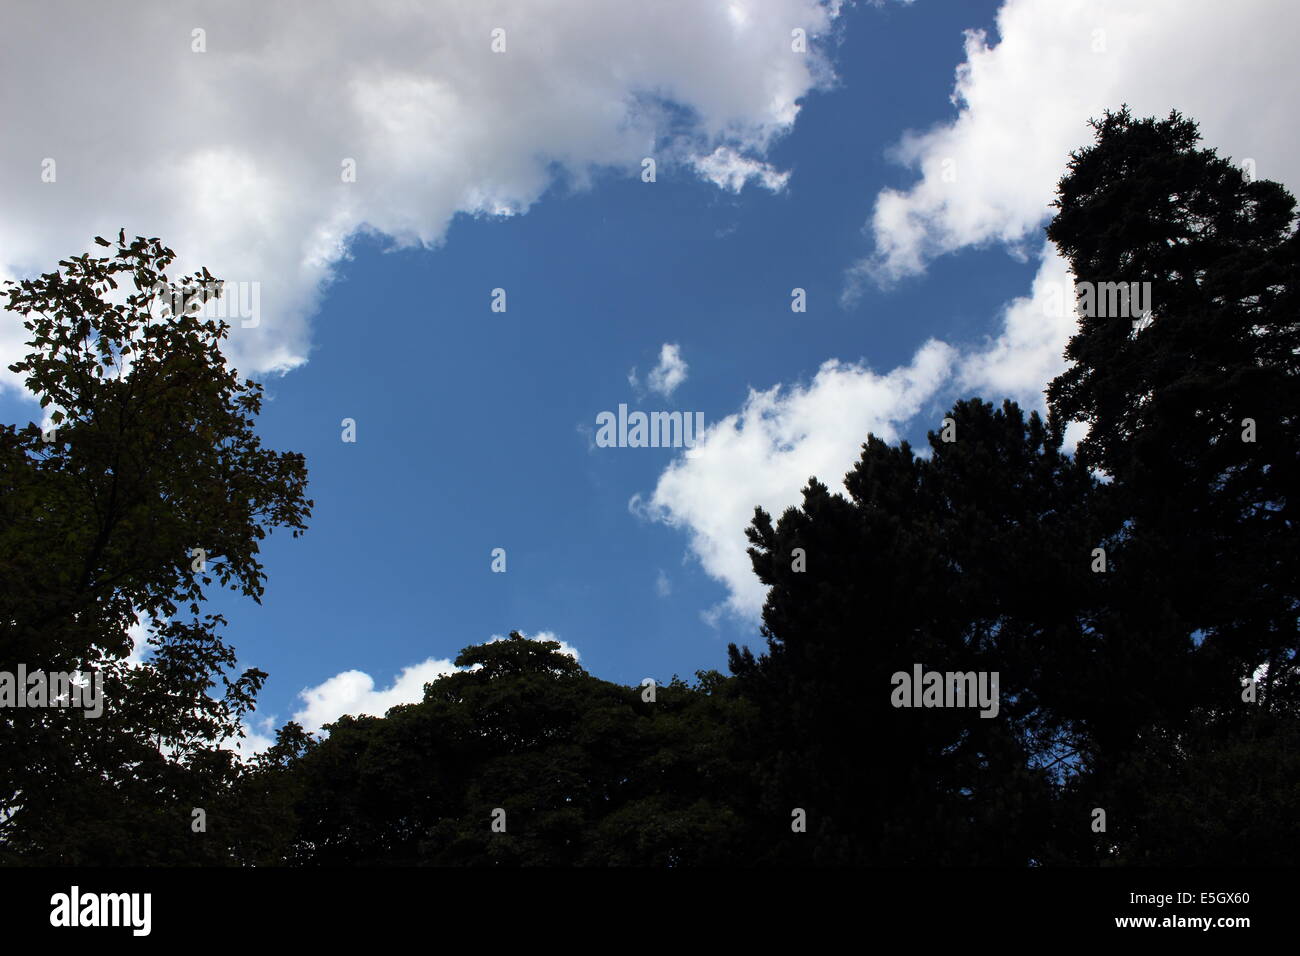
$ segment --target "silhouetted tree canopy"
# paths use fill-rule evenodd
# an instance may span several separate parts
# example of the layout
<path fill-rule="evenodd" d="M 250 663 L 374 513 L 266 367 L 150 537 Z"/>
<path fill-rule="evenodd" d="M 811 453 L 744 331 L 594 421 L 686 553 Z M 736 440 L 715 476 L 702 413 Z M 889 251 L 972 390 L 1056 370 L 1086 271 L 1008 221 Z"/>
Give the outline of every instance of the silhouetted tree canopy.
<path fill-rule="evenodd" d="M 423 702 L 396 706 L 384 717 L 344 717 L 329 726 L 329 738 L 310 747 L 291 769 L 298 824 L 285 859 L 307 865 L 368 864 L 482 865 L 693 865 L 725 862 L 744 850 L 735 833 L 746 780 L 729 758 L 742 706 L 717 673 L 701 673 L 696 688 L 676 679 L 657 687 L 651 703 L 645 689 L 624 687 L 594 678 L 552 641 L 531 641 L 513 632 L 507 640 L 466 648 L 454 663 L 467 669 L 427 684 Z M 500 815 L 503 832 L 492 831 L 494 813 Z"/>
<path fill-rule="evenodd" d="M 238 379 L 219 349 L 227 324 L 199 318 L 198 309 L 220 288 L 206 271 L 172 284 L 164 272 L 175 256 L 156 240 L 120 236 L 103 257 L 85 255 L 62 261 L 56 271 L 7 286 L 7 321 L 21 317 L 30 338 L 28 357 L 10 367 L 51 412 L 48 435 L 36 424 L 0 428 L 0 670 L 96 672 L 103 676 L 106 707 L 99 718 L 57 708 L 0 710 L 0 856 L 31 862 L 81 864 L 221 861 L 220 840 L 191 839 L 191 808 L 206 807 L 217 820 L 238 768 L 220 741 L 236 733 L 266 675 L 256 669 L 229 675 L 235 654 L 218 633 L 225 620 L 203 609 L 207 590 L 214 582 L 257 599 L 263 589 L 257 544 L 273 526 L 300 533 L 313 503 L 305 498 L 306 470 L 302 455 L 265 450 L 251 427 L 261 404 L 261 386 Z M 129 667 L 130 629 L 138 620 L 150 629 L 151 660 Z"/>

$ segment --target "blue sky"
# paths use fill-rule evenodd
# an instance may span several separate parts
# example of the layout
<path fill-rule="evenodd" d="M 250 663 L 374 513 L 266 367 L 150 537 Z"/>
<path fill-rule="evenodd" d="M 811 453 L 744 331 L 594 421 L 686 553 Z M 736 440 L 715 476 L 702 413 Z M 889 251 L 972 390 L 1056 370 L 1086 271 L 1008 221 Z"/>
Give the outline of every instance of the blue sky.
<path fill-rule="evenodd" d="M 1169 32 L 1169 5 L 1136 17 L 1100 0 L 1068 13 L 1029 0 L 822 5 L 809 0 L 757 0 L 730 18 L 734 79 L 687 51 L 654 63 L 664 41 L 640 51 L 658 78 L 655 109 L 625 115 L 606 130 L 552 139 L 567 106 L 530 134 L 529 117 L 548 103 L 502 101 L 502 114 L 458 146 L 430 136 L 455 90 L 475 88 L 494 61 L 468 58 L 434 83 L 373 81 L 389 123 L 376 133 L 374 101 L 356 120 L 351 147 L 320 146 L 321 161 L 299 176 L 283 172 L 304 161 L 281 126 L 310 122 L 271 92 L 259 118 L 235 117 L 219 48 L 248 24 L 209 30 L 210 53 L 183 49 L 175 106 L 191 97 L 230 118 L 175 162 L 194 215 L 213 217 L 206 233 L 167 205 L 134 158 L 97 199 L 77 205 L 79 168 L 112 165 L 127 147 L 125 129 L 80 147 L 55 125 L 42 130 L 74 180 L 62 194 L 28 185 L 15 197 L 21 215 L 43 223 L 37 242 L 0 233 L 0 266 L 14 276 L 80 249 L 95 231 L 155 234 L 223 278 L 262 282 L 264 318 L 258 330 L 232 335 L 232 358 L 267 386 L 259 430 L 268 446 L 305 453 L 316 507 L 305 537 L 271 536 L 263 550 L 268 583 L 263 604 L 220 597 L 241 662 L 270 672 L 254 727 L 260 734 L 296 715 L 310 723 L 407 699 L 463 647 L 516 629 L 565 641 L 594 675 L 628 684 L 725 666 L 729 641 L 760 647 L 757 585 L 746 577 L 744 527 L 754 505 L 783 510 L 810 474 L 836 485 L 869 431 L 921 445 L 954 399 L 974 394 L 1041 407 L 1041 388 L 1057 370 L 1071 320 L 1042 306 L 1067 275 L 1040 232 L 1068 150 L 1087 143 L 1087 117 L 1125 100 L 1156 113 L 1180 105 L 1228 147 L 1294 164 L 1259 128 L 1237 125 L 1231 82 L 1195 86 L 1179 100 L 1148 73 L 1151 44 Z M 702 412 L 709 434 L 695 462 L 678 449 L 593 447 L 596 416 L 623 403 L 634 409 Z M 783 39 L 800 9 L 824 20 L 805 69 L 775 68 L 743 48 L 766 18 Z M 665 345 L 676 346 L 686 376 L 671 392 L 648 387 Z M 26 422 L 39 412 L 28 395 L 0 387 L 0 415 Z M 325 179 L 340 155 L 360 155 L 358 190 Z M 647 91 L 596 71 L 613 105 Z M 1209 20 L 1175 40 L 1217 48 Z M 747 178 L 738 190 L 709 180 L 719 163 Z M 641 181 L 642 154 L 659 158 L 656 182 Z M 755 85 L 771 81 L 774 103 L 750 98 Z M 189 21 L 178 19 L 168 35 L 191 43 Z M 492 573 L 492 549 L 505 548 L 507 572 Z M 794 287 L 806 290 L 807 312 L 791 312 Z M 489 309 L 494 288 L 506 289 L 507 311 Z M 343 418 L 356 420 L 356 442 L 341 441 Z M 648 147 L 632 150 L 623 137 L 630 126 Z M 384 163 L 390 179 L 375 184 L 366 171 Z"/>

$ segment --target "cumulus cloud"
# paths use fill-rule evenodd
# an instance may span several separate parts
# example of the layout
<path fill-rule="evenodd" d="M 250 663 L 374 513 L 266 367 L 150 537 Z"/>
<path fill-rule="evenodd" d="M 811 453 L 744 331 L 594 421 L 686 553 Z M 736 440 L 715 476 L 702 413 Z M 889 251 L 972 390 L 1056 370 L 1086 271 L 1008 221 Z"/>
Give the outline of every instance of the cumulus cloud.
<path fill-rule="evenodd" d="M 158 236 L 178 252 L 177 275 L 203 265 L 230 282 L 257 283 L 262 306 L 255 322 L 236 322 L 227 350 L 240 370 L 248 374 L 291 369 L 306 361 L 310 347 L 308 319 L 356 233 L 368 229 L 401 244 L 438 244 L 456 213 L 500 217 L 525 212 L 560 175 L 581 188 L 599 168 L 638 174 L 643 156 L 686 167 L 730 190 L 751 179 L 775 189 L 782 177 L 754 158 L 795 122 L 800 98 L 832 76 L 815 38 L 828 32 L 840 4 L 818 0 L 754 0 L 726 5 L 683 0 L 490 4 L 435 0 L 421 4 L 379 0 L 362 5 L 236 0 L 218 5 L 94 5 L 52 0 L 7 8 L 0 117 L 12 135 L 0 156 L 0 279 L 48 270 L 56 260 L 87 248 L 94 233 Z M 21 332 L 8 322 L 0 332 L 0 367 L 22 354 Z M 790 31 L 797 25 L 814 40 L 806 54 L 790 51 Z M 504 30 L 505 52 L 492 52 L 492 31 Z M 60 36 L 59 57 L 46 55 L 50 35 Z M 46 159 L 53 160 L 54 182 L 41 181 Z"/>
<path fill-rule="evenodd" d="M 767 163 L 741 154 L 729 147 L 719 147 L 707 156 L 698 156 L 693 159 L 693 167 L 701 177 L 722 189 L 739 194 L 749 180 L 755 180 L 764 188 L 774 192 L 781 192 L 788 183 L 790 172 L 777 170 Z"/>
<path fill-rule="evenodd" d="M 878 194 L 870 224 L 876 253 L 856 267 L 855 278 L 870 277 L 884 283 L 922 271 L 928 259 L 969 246 L 1000 241 L 1021 252 L 1050 214 L 1049 206 L 1070 151 L 1091 142 L 1087 120 L 1127 102 L 1137 115 L 1165 116 L 1174 108 L 1199 121 L 1208 144 L 1237 159 L 1255 158 L 1259 176 L 1295 184 L 1300 167 L 1291 124 L 1300 102 L 1300 85 L 1283 78 L 1278 69 L 1291 61 L 1294 36 L 1300 28 L 1300 7 L 1263 0 L 1239 0 L 1230 17 L 1216 0 L 1069 0 L 1047 3 L 1036 0 L 1007 0 L 998 12 L 996 40 L 979 30 L 966 33 L 964 62 L 958 66 L 952 99 L 958 116 L 927 131 L 905 135 L 897 149 L 897 159 L 920 170 L 920 180 L 906 190 L 884 189 Z"/>
<path fill-rule="evenodd" d="M 666 398 L 670 397 L 677 387 L 685 381 L 688 375 L 689 366 L 681 357 L 679 344 L 665 343 L 661 348 L 657 364 L 648 374 L 644 387 L 638 375 L 637 368 L 633 367 L 629 372 L 627 378 L 629 385 L 637 394 L 639 399 L 644 397 L 646 388 Z"/>
<path fill-rule="evenodd" d="M 1075 329 L 1073 278 L 1066 263 L 1048 242 L 1041 251 L 1041 264 L 1028 296 L 1018 297 L 1004 307 L 999 334 L 989 342 L 964 354 L 959 363 L 959 382 L 962 387 L 983 395 L 1012 398 L 1029 408 L 1045 409 L 1044 390 L 1047 383 L 1066 369 L 1063 351 Z"/>
<path fill-rule="evenodd" d="M 666 343 L 661 348 L 659 362 L 649 373 L 647 384 L 650 389 L 666 398 L 671 396 L 675 389 L 686 380 L 688 372 L 688 364 L 681 358 L 679 345 Z"/>
<path fill-rule="evenodd" d="M 729 590 L 724 609 L 745 617 L 757 616 L 764 599 L 764 589 L 752 573 L 743 534 L 756 504 L 778 513 L 798 499 L 798 492 L 812 475 L 837 489 L 869 431 L 889 441 L 898 438 L 897 426 L 917 414 L 950 375 L 955 355 L 951 347 L 933 340 L 918 350 L 911 363 L 882 376 L 861 365 L 831 360 L 823 364 L 810 384 L 751 391 L 740 410 L 709 427 L 691 454 L 676 458 L 661 475 L 648 501 L 636 495 L 628 505 L 633 512 L 689 532 L 691 550 L 707 573 L 725 583 Z"/>
<path fill-rule="evenodd" d="M 1073 279 L 1065 262 L 1048 248 L 1029 294 L 1004 306 L 998 335 L 964 350 L 932 338 L 923 344 L 908 364 L 881 375 L 859 364 L 829 360 L 809 385 L 750 392 L 741 410 L 709 429 L 701 443 L 668 465 L 647 502 L 635 495 L 629 505 L 633 513 L 688 531 L 690 551 L 706 572 L 726 586 L 729 596 L 720 604 L 703 612 L 704 622 L 716 628 L 725 613 L 751 622 L 760 615 L 766 590 L 752 572 L 743 532 L 757 503 L 776 516 L 799 501 L 799 492 L 811 475 L 838 491 L 868 432 L 891 442 L 919 414 L 936 412 L 958 394 L 978 394 L 996 402 L 1009 396 L 1028 409 L 1045 410 L 1044 385 L 1066 368 L 1063 351 L 1075 327 Z M 1069 423 L 1064 436 L 1064 447 L 1071 452 L 1087 429 L 1082 423 Z"/>
<path fill-rule="evenodd" d="M 458 668 L 451 659 L 428 659 L 404 668 L 386 688 L 377 688 L 374 678 L 360 669 L 344 671 L 315 686 L 304 689 L 298 694 L 303 705 L 292 718 L 310 733 L 320 733 L 322 727 L 344 715 L 369 715 L 382 717 L 389 709 L 400 704 L 423 701 L 425 684 L 461 670 L 470 670 L 475 668 Z M 579 651 L 548 630 L 524 636 L 534 640 L 557 641 L 560 645 L 559 652 L 579 660 Z M 488 643 L 504 640 L 503 635 L 493 635 Z"/>
<path fill-rule="evenodd" d="M 423 699 L 423 686 L 457 670 L 451 659 L 428 659 L 404 668 L 387 688 L 377 689 L 373 677 L 360 670 L 344 671 L 318 685 L 302 690 L 299 695 L 305 705 L 292 717 L 310 733 L 319 733 L 324 724 L 334 721 L 344 714 L 382 716 L 391 708 L 400 704 L 417 702 Z"/>
<path fill-rule="evenodd" d="M 132 642 L 132 650 L 124 662 L 129 666 L 136 667 L 143 663 L 147 655 L 151 654 L 151 649 L 148 644 L 149 634 L 147 627 L 142 620 L 137 619 L 136 623 L 130 626 L 127 630 Z"/>

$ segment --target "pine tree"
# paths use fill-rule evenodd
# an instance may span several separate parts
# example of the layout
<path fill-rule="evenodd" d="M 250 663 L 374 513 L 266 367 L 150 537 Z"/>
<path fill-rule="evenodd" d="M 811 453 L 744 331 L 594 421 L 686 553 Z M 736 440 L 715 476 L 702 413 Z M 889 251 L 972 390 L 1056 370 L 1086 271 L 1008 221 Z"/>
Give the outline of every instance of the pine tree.
<path fill-rule="evenodd" d="M 1090 802 L 1109 801 L 1112 820 L 1146 821 L 1112 833 L 1111 842 L 1136 858 L 1188 862 L 1205 848 L 1202 811 L 1169 789 L 1185 784 L 1190 766 L 1227 768 L 1214 754 L 1241 751 L 1247 737 L 1261 756 L 1273 742 L 1284 749 L 1295 712 L 1298 591 L 1295 488 L 1300 487 L 1300 335 L 1294 200 L 1280 184 L 1256 179 L 1213 151 L 1199 148 L 1197 125 L 1175 113 L 1163 120 L 1135 120 L 1125 108 L 1094 123 L 1096 144 L 1075 153 L 1058 189 L 1057 214 L 1047 233 L 1069 262 L 1081 292 L 1078 329 L 1065 354 L 1075 364 L 1048 387 L 1051 420 L 1057 429 L 1076 419 L 1090 426 L 1078 456 L 1109 479 L 1100 498 L 1110 558 L 1106 600 L 1097 613 L 1094 658 L 1107 693 L 1098 693 L 1084 719 L 1093 738 Z M 1100 308 L 1100 287 L 1135 289 L 1149 282 L 1145 316 Z M 1266 676 L 1255 704 L 1242 702 L 1243 683 L 1264 664 Z M 1224 776 L 1215 783 L 1221 793 L 1246 794 L 1253 782 Z M 1170 843 L 1171 819 L 1186 821 L 1181 844 Z M 1252 851 L 1242 842 L 1240 861 Z"/>

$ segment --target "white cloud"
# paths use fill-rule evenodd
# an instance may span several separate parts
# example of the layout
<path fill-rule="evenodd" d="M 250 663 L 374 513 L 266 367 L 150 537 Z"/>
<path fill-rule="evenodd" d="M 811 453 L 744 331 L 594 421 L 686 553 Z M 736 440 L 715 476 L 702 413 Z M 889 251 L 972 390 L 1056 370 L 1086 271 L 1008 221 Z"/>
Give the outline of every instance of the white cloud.
<path fill-rule="evenodd" d="M 681 358 L 679 345 L 666 343 L 661 348 L 659 362 L 649 373 L 647 384 L 650 389 L 666 398 L 670 396 L 676 388 L 686 380 L 688 372 L 688 364 Z"/>
<path fill-rule="evenodd" d="M 1300 178 L 1300 155 L 1294 147 L 1293 118 L 1300 107 L 1300 86 L 1287 73 L 1300 23 L 1300 6 L 1263 0 L 1238 0 L 1229 13 L 1219 0 L 1053 0 L 1006 0 L 997 16 L 997 39 L 969 31 L 952 98 L 959 112 L 953 121 L 902 138 L 897 158 L 919 169 L 922 178 L 908 190 L 882 189 L 870 223 L 876 244 L 875 256 L 859 264 L 855 274 L 887 282 L 922 271 L 930 258 L 973 245 L 1000 241 L 1018 249 L 1028 240 L 1035 248 L 1070 151 L 1093 140 L 1086 121 L 1127 102 L 1136 115 L 1165 117 L 1173 108 L 1200 122 L 1207 144 L 1236 159 L 1255 158 L 1260 176 L 1295 184 Z"/>
<path fill-rule="evenodd" d="M 400 704 L 422 701 L 424 685 L 458 670 L 450 659 L 428 659 L 404 668 L 387 688 L 376 689 L 374 678 L 360 670 L 344 671 L 316 686 L 302 690 L 299 695 L 305 706 L 292 717 L 310 733 L 319 733 L 324 724 L 334 721 L 344 714 L 382 716 L 391 708 Z"/>
<path fill-rule="evenodd" d="M 1003 309 L 1000 334 L 974 348 L 958 349 L 937 340 L 927 340 L 907 365 L 880 375 L 860 365 L 828 360 L 808 387 L 751 392 L 741 411 L 708 430 L 702 443 L 676 460 L 663 472 L 648 503 L 635 496 L 629 505 L 633 513 L 689 531 L 690 550 L 707 573 L 727 586 L 727 600 L 703 613 L 703 621 L 716 628 L 724 611 L 751 622 L 759 616 L 766 591 L 752 572 L 744 531 L 757 504 L 776 516 L 800 500 L 799 491 L 813 475 L 837 492 L 869 431 L 891 443 L 917 414 L 934 412 L 954 397 L 954 391 L 980 395 L 996 403 L 1008 396 L 1030 410 L 1045 411 L 1044 386 L 1067 367 L 1062 353 L 1074 328 L 1072 277 L 1064 260 L 1047 248 L 1030 295 L 1015 299 Z M 1071 453 L 1087 428 L 1080 423 L 1069 423 L 1063 442 Z"/>
<path fill-rule="evenodd" d="M 668 398 L 688 376 L 689 366 L 681 357 L 679 344 L 666 343 L 661 346 L 658 363 L 648 374 L 645 385 L 649 390 Z M 629 372 L 627 378 L 629 385 L 637 394 L 639 399 L 646 395 L 636 369 L 634 366 Z"/>
<path fill-rule="evenodd" d="M 428 659 L 404 668 L 387 688 L 377 689 L 374 679 L 364 671 L 352 670 L 344 671 L 315 686 L 304 689 L 298 694 L 304 705 L 292 718 L 311 733 L 318 734 L 324 725 L 338 719 L 343 714 L 382 716 L 391 708 L 400 704 L 421 702 L 424 696 L 424 685 L 461 670 L 471 670 L 476 668 L 458 668 L 451 659 Z M 579 651 L 547 630 L 525 637 L 540 641 L 557 641 L 560 645 L 559 652 L 579 660 Z M 505 640 L 503 635 L 494 635 L 487 643 Z"/>
<path fill-rule="evenodd" d="M 729 587 L 726 609 L 744 617 L 755 617 L 761 608 L 765 591 L 751 570 L 744 533 L 756 504 L 778 513 L 798 499 L 798 492 L 814 474 L 834 489 L 852 465 L 869 431 L 889 441 L 897 438 L 896 425 L 913 417 L 929 401 L 952 371 L 954 352 L 949 346 L 933 340 L 920 348 L 909 365 L 881 376 L 860 365 L 828 360 L 808 385 L 751 390 L 741 410 L 708 428 L 693 455 L 676 458 L 660 477 L 648 503 L 635 496 L 629 504 L 631 511 L 689 531 L 691 550 L 706 572 Z"/>
<path fill-rule="evenodd" d="M 805 0 L 747 0 L 728 7 L 685 0 L 487 4 L 445 0 L 416 4 L 387 0 L 356 4 L 235 0 L 195 13 L 184 5 L 112 7 L 53 1 L 5 10 L 6 55 L 0 66 L 0 120 L 11 134 L 0 156 L 0 269 L 12 276 L 41 271 L 91 245 L 94 233 L 157 236 L 179 253 L 175 275 L 204 264 L 220 279 L 260 283 L 261 313 L 256 328 L 235 321 L 227 352 L 245 374 L 290 369 L 305 361 L 311 344 L 307 320 L 357 230 L 372 230 L 404 243 L 438 244 L 455 214 L 507 215 L 525 212 L 562 171 L 580 187 L 601 167 L 638 175 L 643 156 L 686 167 L 730 190 L 753 178 L 774 189 L 782 178 L 755 158 L 797 118 L 799 99 L 832 76 L 815 38 L 828 32 L 839 4 Z M 21 334 L 8 322 L 0 332 L 0 367 L 22 354 Z M 788 37 L 796 24 L 814 38 L 807 54 L 791 53 Z M 506 30 L 506 53 L 491 52 L 490 33 Z M 191 30 L 206 29 L 206 52 L 193 52 Z M 56 160 L 54 183 L 40 181 L 44 158 Z M 342 163 L 356 160 L 356 182 L 342 182 Z M 50 56 L 50 37 L 58 37 L 59 56 Z"/>
<path fill-rule="evenodd" d="M 136 623 L 127 628 L 127 633 L 132 639 L 132 650 L 124 662 L 129 666 L 134 667 L 143 663 L 146 656 L 152 652 L 148 644 L 149 633 L 145 624 L 138 617 Z"/>
<path fill-rule="evenodd" d="M 743 156 L 730 147 L 719 147 L 707 156 L 696 156 L 693 161 L 694 168 L 701 177 L 718 187 L 739 194 L 748 181 L 754 180 L 771 192 L 781 192 L 787 184 L 791 173 L 778 171 L 766 162 Z"/>
<path fill-rule="evenodd" d="M 1019 297 L 1004 307 L 1000 334 L 983 347 L 964 354 L 960 361 L 959 385 L 991 398 L 1012 397 L 1025 407 L 1045 410 L 1044 389 L 1047 383 L 1066 369 L 1064 350 L 1075 329 L 1073 278 L 1066 263 L 1048 242 L 1041 251 L 1041 263 L 1029 296 Z"/>

